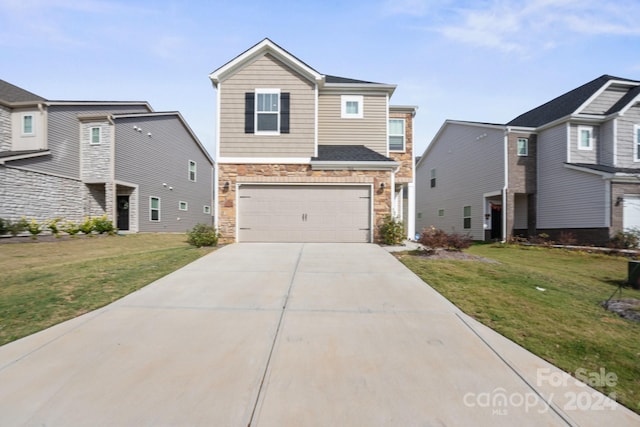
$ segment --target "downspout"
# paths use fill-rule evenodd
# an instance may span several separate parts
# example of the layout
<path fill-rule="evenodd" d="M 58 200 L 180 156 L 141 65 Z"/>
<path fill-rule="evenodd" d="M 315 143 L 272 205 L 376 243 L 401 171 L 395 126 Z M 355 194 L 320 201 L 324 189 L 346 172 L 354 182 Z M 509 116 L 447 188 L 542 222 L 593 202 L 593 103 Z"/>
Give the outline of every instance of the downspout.
<path fill-rule="evenodd" d="M 509 129 L 506 127 L 504 137 L 504 185 L 502 191 L 502 209 L 503 213 L 502 218 L 502 243 L 505 243 L 507 239 L 507 220 L 508 216 L 507 201 L 508 200 L 507 193 L 509 188 L 508 185 L 509 172 L 508 159 L 508 139 Z"/>
<path fill-rule="evenodd" d="M 219 170 L 220 148 L 220 111 L 221 89 L 221 82 L 217 86 L 217 91 L 216 93 L 217 97 L 216 120 L 215 145 L 214 172 L 213 188 L 214 192 L 214 199 L 213 208 L 214 220 L 213 218 L 214 228 L 219 231 L 219 223 Z"/>
<path fill-rule="evenodd" d="M 111 220 L 117 223 L 117 198 L 115 180 L 115 146 L 116 140 L 115 136 L 116 132 L 116 125 L 112 115 L 108 115 L 107 118 L 112 127 L 111 138 L 111 176 L 110 183 L 112 196 L 111 201 Z"/>

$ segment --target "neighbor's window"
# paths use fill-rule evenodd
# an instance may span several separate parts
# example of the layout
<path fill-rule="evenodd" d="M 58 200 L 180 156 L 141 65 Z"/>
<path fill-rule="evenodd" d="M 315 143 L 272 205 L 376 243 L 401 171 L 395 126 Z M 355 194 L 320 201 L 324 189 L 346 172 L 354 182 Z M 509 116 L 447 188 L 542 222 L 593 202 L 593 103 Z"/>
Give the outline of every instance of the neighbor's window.
<path fill-rule="evenodd" d="M 640 162 L 640 125 L 635 125 L 634 128 L 634 161 L 638 162 L 639 160 Z"/>
<path fill-rule="evenodd" d="M 34 130 L 34 119 L 33 115 L 27 114 L 22 116 L 22 134 L 25 135 L 32 135 L 35 133 Z"/>
<path fill-rule="evenodd" d="M 211 212 L 210 206 L 206 205 L 203 208 L 203 213 L 206 214 L 210 214 Z"/>
<path fill-rule="evenodd" d="M 255 118 L 255 128 L 257 132 L 275 133 L 279 132 L 280 112 L 280 93 L 279 89 L 256 89 L 256 104 L 255 109 L 256 113 Z"/>
<path fill-rule="evenodd" d="M 436 186 L 436 170 L 435 168 L 430 170 L 430 186 L 431 188 L 435 188 Z"/>
<path fill-rule="evenodd" d="M 440 217 L 444 217 L 445 213 L 445 210 L 443 209 L 438 209 L 438 216 Z"/>
<path fill-rule="evenodd" d="M 101 128 L 99 127 L 91 127 L 90 130 L 90 144 L 93 145 L 97 145 L 101 143 Z"/>
<path fill-rule="evenodd" d="M 463 228 L 466 229 L 470 229 L 471 227 L 471 206 L 464 206 L 463 211 Z"/>
<path fill-rule="evenodd" d="M 418 219 L 422 219 L 422 212 L 417 212 L 417 217 Z"/>
<path fill-rule="evenodd" d="M 593 127 L 578 126 L 578 149 L 583 150 L 592 150 L 593 146 Z"/>
<path fill-rule="evenodd" d="M 526 138 L 518 138 L 517 143 L 517 155 L 520 156 L 528 156 L 528 139 Z"/>
<path fill-rule="evenodd" d="M 179 201 L 179 210 L 183 211 L 187 211 L 188 209 L 188 203 L 183 201 Z"/>
<path fill-rule="evenodd" d="M 149 206 L 150 210 L 150 220 L 153 221 L 160 221 L 160 198 L 156 197 L 150 197 L 150 202 Z"/>
<path fill-rule="evenodd" d="M 405 119 L 389 119 L 389 151 L 405 151 Z"/>
<path fill-rule="evenodd" d="M 189 180 L 195 182 L 196 180 L 197 166 L 195 161 L 193 161 L 189 160 L 188 172 Z"/>
<path fill-rule="evenodd" d="M 341 118 L 363 118 L 363 96 L 359 95 L 342 95 L 341 98 Z"/>

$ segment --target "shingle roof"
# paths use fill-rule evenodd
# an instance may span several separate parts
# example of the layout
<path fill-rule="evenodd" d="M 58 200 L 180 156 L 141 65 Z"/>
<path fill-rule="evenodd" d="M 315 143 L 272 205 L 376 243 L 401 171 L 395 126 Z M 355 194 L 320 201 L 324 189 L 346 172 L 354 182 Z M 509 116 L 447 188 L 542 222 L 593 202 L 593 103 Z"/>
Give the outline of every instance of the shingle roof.
<path fill-rule="evenodd" d="M 0 79 L 0 100 L 10 103 L 18 102 L 45 101 L 45 99 L 37 95 L 25 90 L 5 81 Z"/>
<path fill-rule="evenodd" d="M 640 168 L 621 168 L 604 165 L 593 164 L 573 163 L 569 163 L 567 164 L 602 172 L 614 174 L 616 173 L 635 174 L 640 174 Z"/>
<path fill-rule="evenodd" d="M 318 145 L 318 156 L 311 159 L 311 161 L 333 161 L 374 162 L 378 161 L 383 162 L 389 162 L 393 160 L 364 146 L 358 145 Z"/>
<path fill-rule="evenodd" d="M 381 84 L 379 83 L 372 82 L 366 81 L 353 79 L 329 75 L 325 75 L 325 82 L 327 83 L 342 84 Z"/>
<path fill-rule="evenodd" d="M 619 80 L 637 83 L 636 81 L 607 75 L 603 75 L 595 79 L 554 99 L 519 116 L 506 124 L 510 126 L 538 127 L 574 113 L 578 108 L 610 80 Z"/>

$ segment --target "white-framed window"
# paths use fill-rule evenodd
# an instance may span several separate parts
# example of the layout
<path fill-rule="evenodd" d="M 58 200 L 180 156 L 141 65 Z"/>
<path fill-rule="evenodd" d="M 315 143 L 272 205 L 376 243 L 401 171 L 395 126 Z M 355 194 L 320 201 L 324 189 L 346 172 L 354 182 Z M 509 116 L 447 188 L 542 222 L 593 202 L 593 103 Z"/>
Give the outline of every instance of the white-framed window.
<path fill-rule="evenodd" d="M 471 227 L 471 206 L 464 206 L 463 209 L 463 228 L 466 229 L 470 229 Z"/>
<path fill-rule="evenodd" d="M 365 98 L 361 95 L 341 95 L 341 118 L 363 118 L 363 100 Z"/>
<path fill-rule="evenodd" d="M 593 150 L 593 128 L 589 126 L 578 126 L 578 150 Z"/>
<path fill-rule="evenodd" d="M 517 156 L 524 156 L 522 157 L 528 156 L 528 139 L 526 138 L 518 138 L 517 141 Z"/>
<path fill-rule="evenodd" d="M 440 217 L 444 217 L 445 215 L 445 210 L 443 209 L 438 209 L 438 216 Z"/>
<path fill-rule="evenodd" d="M 179 201 L 179 210 L 184 211 L 188 211 L 188 203 L 184 201 Z"/>
<path fill-rule="evenodd" d="M 196 182 L 197 172 L 197 165 L 195 161 L 189 160 L 188 167 L 188 179 L 193 182 Z"/>
<path fill-rule="evenodd" d="M 22 117 L 22 135 L 35 135 L 35 127 L 34 116 L 31 114 L 24 114 Z"/>
<path fill-rule="evenodd" d="M 280 89 L 256 89 L 255 98 L 255 125 L 256 133 L 278 134 L 280 131 Z"/>
<path fill-rule="evenodd" d="M 211 213 L 211 209 L 210 206 L 206 205 L 204 206 L 203 207 L 203 213 L 205 214 L 209 214 Z"/>
<path fill-rule="evenodd" d="M 101 127 L 91 127 L 90 130 L 90 144 L 93 145 L 97 145 L 101 144 Z"/>
<path fill-rule="evenodd" d="M 634 162 L 640 162 L 640 125 L 634 125 L 634 146 L 633 144 L 634 150 Z"/>
<path fill-rule="evenodd" d="M 155 221 L 159 222 L 160 220 L 160 211 L 161 205 L 160 198 L 158 197 L 151 196 L 149 199 L 149 215 L 150 221 Z"/>
<path fill-rule="evenodd" d="M 394 151 L 405 152 L 405 119 L 389 119 L 389 151 Z"/>
<path fill-rule="evenodd" d="M 430 170 L 430 188 L 435 188 L 436 186 L 436 169 L 434 168 Z"/>

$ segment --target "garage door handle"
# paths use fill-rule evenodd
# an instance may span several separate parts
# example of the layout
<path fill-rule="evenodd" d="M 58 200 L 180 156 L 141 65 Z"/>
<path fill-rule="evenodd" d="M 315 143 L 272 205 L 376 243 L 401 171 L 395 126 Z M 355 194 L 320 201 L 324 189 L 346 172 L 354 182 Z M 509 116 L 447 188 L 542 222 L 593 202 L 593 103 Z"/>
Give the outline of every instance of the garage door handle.
<path fill-rule="evenodd" d="M 305 222 L 307 221 L 307 214 L 302 214 L 302 221 Z"/>

